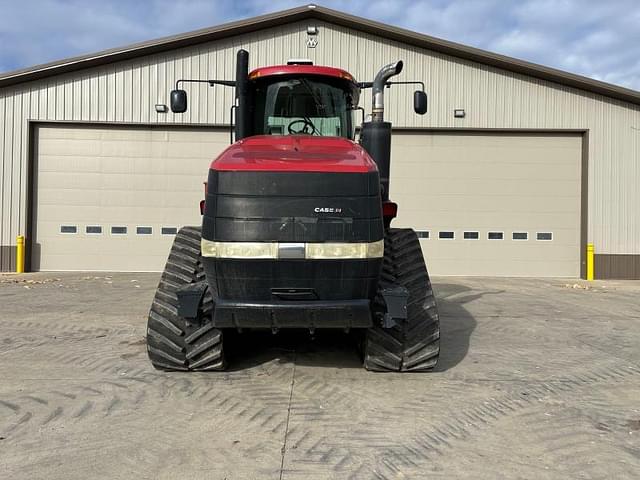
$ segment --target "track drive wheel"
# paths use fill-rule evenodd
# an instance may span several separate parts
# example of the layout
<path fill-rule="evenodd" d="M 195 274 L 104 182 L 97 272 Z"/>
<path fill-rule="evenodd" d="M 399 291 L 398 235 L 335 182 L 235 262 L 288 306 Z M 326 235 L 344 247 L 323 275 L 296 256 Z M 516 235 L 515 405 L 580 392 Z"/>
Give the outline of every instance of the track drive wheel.
<path fill-rule="evenodd" d="M 147 348 L 149 357 L 154 367 L 161 370 L 203 371 L 216 370 L 223 370 L 225 366 L 222 331 L 212 326 L 211 320 L 214 304 L 213 296 L 209 286 L 206 291 L 198 311 L 198 319 L 186 319 L 178 315 L 178 301 L 176 290 L 186 284 L 194 283 L 206 280 L 201 261 L 200 253 L 201 231 L 200 227 L 183 227 L 177 233 L 149 313 L 147 328 Z"/>
<path fill-rule="evenodd" d="M 374 371 L 426 371 L 434 368 L 438 360 L 440 335 L 439 318 L 435 299 L 417 235 L 413 230 L 389 228 L 385 235 L 385 248 L 382 271 L 379 284 L 378 291 L 395 284 L 405 287 L 409 292 L 406 320 L 397 320 L 397 324 L 391 328 L 383 328 L 379 323 L 367 330 L 364 345 L 364 365 L 366 369 Z M 374 305 L 374 315 L 384 313 L 384 303 L 379 292 Z"/>

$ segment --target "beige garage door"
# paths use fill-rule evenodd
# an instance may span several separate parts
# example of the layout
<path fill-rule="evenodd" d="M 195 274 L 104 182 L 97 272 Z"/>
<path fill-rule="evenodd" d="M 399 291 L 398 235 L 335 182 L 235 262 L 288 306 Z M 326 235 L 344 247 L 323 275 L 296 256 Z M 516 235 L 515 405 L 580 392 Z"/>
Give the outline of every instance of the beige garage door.
<path fill-rule="evenodd" d="M 580 273 L 581 136 L 565 134 L 433 133 L 396 133 L 393 142 L 390 197 L 399 204 L 399 217 L 394 225 L 412 227 L 421 232 L 423 249 L 431 273 L 445 275 L 557 276 L 579 277 Z"/>
<path fill-rule="evenodd" d="M 204 198 L 203 187 L 211 160 L 229 144 L 229 131 L 209 129 L 53 126 L 40 126 L 37 131 L 35 197 L 35 225 L 32 264 L 33 270 L 162 271 L 177 227 L 200 224 L 199 201 Z"/>

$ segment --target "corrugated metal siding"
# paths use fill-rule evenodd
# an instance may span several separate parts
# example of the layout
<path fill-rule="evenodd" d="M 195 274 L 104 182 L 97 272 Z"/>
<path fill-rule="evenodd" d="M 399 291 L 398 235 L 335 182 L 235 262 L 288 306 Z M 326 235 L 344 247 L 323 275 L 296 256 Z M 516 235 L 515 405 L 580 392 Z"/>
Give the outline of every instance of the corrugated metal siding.
<path fill-rule="evenodd" d="M 178 78 L 234 78 L 235 51 L 240 47 L 250 50 L 251 67 L 281 63 L 292 57 L 308 57 L 318 64 L 334 65 L 350 71 L 359 79 L 371 80 L 379 67 L 400 57 L 406 63 L 401 79 L 424 79 L 430 99 L 430 112 L 423 118 L 412 113 L 412 88 L 392 87 L 387 97 L 387 117 L 398 127 L 515 128 L 589 129 L 589 237 L 599 253 L 640 253 L 640 141 L 640 107 L 604 97 L 418 48 L 321 22 L 313 22 L 319 27 L 318 44 L 314 50 L 306 47 L 306 21 L 182 49 L 0 89 L 0 146 L 1 164 L 0 195 L 2 218 L 0 224 L 0 245 L 13 245 L 17 234 L 25 231 L 27 164 L 27 119 L 60 121 L 227 124 L 234 90 L 222 87 L 189 86 L 191 108 L 184 115 L 156 114 L 155 103 L 168 103 L 168 94 Z M 465 108 L 467 115 L 464 119 L 453 118 L 453 108 Z M 368 111 L 371 91 L 365 91 L 361 103 Z"/>

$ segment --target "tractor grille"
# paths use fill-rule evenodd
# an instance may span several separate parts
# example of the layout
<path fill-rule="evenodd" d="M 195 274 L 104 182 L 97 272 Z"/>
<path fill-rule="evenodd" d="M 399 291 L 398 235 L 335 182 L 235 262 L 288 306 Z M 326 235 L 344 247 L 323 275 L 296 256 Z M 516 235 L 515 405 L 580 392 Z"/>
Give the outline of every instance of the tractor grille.
<path fill-rule="evenodd" d="M 203 251 L 203 262 L 208 278 L 215 278 L 219 298 L 226 300 L 255 301 L 337 300 L 370 299 L 374 296 L 382 260 L 380 242 L 384 238 L 378 172 L 348 173 L 220 171 L 210 170 L 202 231 L 203 244 L 209 251 Z M 300 245 L 299 251 L 281 252 L 283 246 Z M 345 258 L 351 250 L 366 253 Z"/>

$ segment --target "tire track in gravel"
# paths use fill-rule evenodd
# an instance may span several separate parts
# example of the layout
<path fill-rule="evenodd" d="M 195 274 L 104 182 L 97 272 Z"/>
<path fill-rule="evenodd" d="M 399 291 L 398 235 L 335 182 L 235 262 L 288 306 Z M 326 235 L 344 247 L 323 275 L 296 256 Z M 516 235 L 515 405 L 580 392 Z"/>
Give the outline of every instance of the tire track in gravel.
<path fill-rule="evenodd" d="M 54 351 L 49 353 L 48 358 L 56 361 L 56 344 L 63 342 L 78 342 L 100 338 L 111 337 L 124 334 L 131 335 L 134 328 L 121 325 L 113 328 L 97 327 L 90 327 L 72 324 L 42 323 L 44 322 L 12 320 L 9 324 L 3 325 L 2 332 L 0 336 L 0 356 L 26 348 L 45 348 L 49 345 Z M 64 350 L 63 356 L 68 351 Z"/>
<path fill-rule="evenodd" d="M 525 430 L 532 439 L 530 451 L 532 456 L 536 456 L 555 469 L 564 477 L 570 477 L 573 472 L 580 471 L 583 478 L 596 479 L 635 479 L 640 468 L 640 445 L 638 439 L 630 436 L 626 426 L 614 425 L 603 422 L 593 422 L 593 411 L 595 402 L 584 400 L 581 405 L 572 404 L 556 406 L 552 414 L 540 409 L 521 416 L 519 420 L 524 424 Z M 611 404 L 607 404 L 606 413 L 610 412 Z M 613 456 L 617 458 L 616 462 L 610 461 Z"/>
<path fill-rule="evenodd" d="M 502 397 L 490 399 L 477 406 L 465 409 L 448 416 L 448 421 L 432 426 L 421 435 L 412 439 L 400 447 L 389 449 L 381 458 L 378 467 L 382 478 L 396 478 L 398 471 L 388 465 L 403 467 L 417 473 L 421 470 L 415 466 L 424 465 L 424 460 L 429 458 L 429 453 L 441 455 L 451 450 L 460 442 L 464 442 L 472 438 L 475 433 L 492 427 L 499 421 L 508 415 L 513 415 L 537 406 L 538 401 L 552 397 L 558 397 L 591 389 L 595 386 L 603 384 L 623 384 L 631 378 L 636 378 L 640 373 L 640 367 L 632 366 L 625 368 L 615 365 L 610 367 L 603 367 L 590 372 L 570 374 L 562 377 L 555 381 L 535 383 L 524 386 L 522 393 L 511 393 Z"/>
<path fill-rule="evenodd" d="M 0 433 L 7 441 L 16 441 L 28 434 L 30 428 L 37 428 L 50 427 L 71 421 L 76 422 L 84 420 L 92 416 L 106 417 L 119 414 L 128 414 L 140 405 L 146 396 L 146 392 L 129 392 L 126 385 L 111 382 L 98 388 L 94 385 L 89 387 L 81 386 L 59 390 L 17 396 L 8 400 L 0 400 L 0 406 L 6 407 L 4 413 L 0 407 Z"/>
<path fill-rule="evenodd" d="M 294 426 L 290 432 L 291 443 L 295 448 L 296 475 L 301 473 L 300 464 L 305 464 L 311 473 L 319 464 L 334 471 L 336 475 L 354 480 L 364 478 L 394 479 L 399 478 L 421 478 L 442 455 L 447 455 L 485 430 L 490 429 L 504 419 L 538 407 L 539 401 L 587 392 L 597 386 L 607 386 L 624 384 L 640 375 L 640 366 L 634 365 L 623 367 L 613 364 L 588 371 L 564 375 L 555 380 L 523 384 L 506 394 L 491 397 L 474 406 L 437 412 L 438 419 L 424 421 L 418 415 L 399 409 L 384 409 L 359 411 L 359 407 L 337 413 L 309 416 L 302 410 L 294 413 Z M 387 426 L 396 424 L 401 426 L 408 420 L 424 424 L 421 433 L 394 444 L 394 432 L 402 439 L 402 432 L 388 431 Z M 343 428 L 349 424 L 359 426 L 353 430 Z M 316 436 L 317 431 L 325 432 L 322 436 Z M 382 433 L 381 426 L 386 426 Z M 285 479 L 287 471 L 285 464 Z"/>
<path fill-rule="evenodd" d="M 122 365 L 113 363 L 114 358 L 83 358 L 75 352 L 58 357 L 62 362 L 77 365 L 83 370 L 102 372 L 119 380 L 115 382 L 103 380 L 92 386 L 94 393 L 98 392 L 98 398 L 78 400 L 79 392 L 50 392 L 75 402 L 71 408 L 34 395 L 23 396 L 19 401 L 30 402 L 32 409 L 22 408 L 19 402 L 2 400 L 0 404 L 13 411 L 15 415 L 13 430 L 35 420 L 36 415 L 44 425 L 66 418 L 78 419 L 95 414 L 109 415 L 130 405 L 144 403 L 146 387 L 152 387 L 155 400 L 191 400 L 218 408 L 226 420 L 221 423 L 222 431 L 238 428 L 232 423 L 238 419 L 277 432 L 283 428 L 281 414 L 285 409 L 289 395 L 286 389 L 272 387 L 274 383 L 282 382 L 289 376 L 288 369 L 278 365 L 261 379 L 259 369 L 227 373 L 220 375 L 193 374 L 188 376 L 151 371 L 147 368 L 128 369 L 126 376 L 119 376 Z M 408 404 L 402 412 L 382 408 L 365 418 L 359 417 L 357 422 L 353 422 L 352 409 L 361 407 L 363 397 L 375 392 L 359 389 L 355 391 L 311 375 L 301 374 L 296 382 L 297 415 L 303 416 L 308 424 L 330 430 L 336 426 L 354 423 L 360 427 L 348 439 L 345 445 L 335 445 L 334 439 L 327 437 L 318 438 L 316 429 L 292 428 L 291 441 L 300 452 L 303 448 L 310 463 L 320 462 L 331 465 L 338 471 L 357 465 L 362 452 L 357 447 L 354 452 L 349 445 L 362 445 L 366 438 L 373 445 L 377 429 L 400 415 L 410 415 L 416 419 L 424 407 L 422 403 Z M 386 445 L 385 454 L 380 460 L 379 471 L 394 476 L 400 468 L 414 468 L 422 462 L 431 460 L 452 447 L 452 443 L 466 440 L 476 432 L 530 405 L 532 400 L 573 390 L 587 385 L 624 379 L 628 376 L 628 372 L 613 368 L 576 374 L 550 382 L 535 383 L 527 386 L 527 394 L 491 398 L 470 409 L 465 409 L 448 416 L 448 420 L 436 426 L 428 426 L 423 435 L 396 447 L 388 448 L 389 436 L 380 436 L 379 441 L 381 447 Z M 332 412 L 320 412 L 309 401 L 319 398 L 332 404 Z M 45 413 L 36 409 L 34 404 L 47 405 Z M 121 395 L 113 393 L 114 389 L 121 389 Z M 217 385 L 210 385 L 213 377 Z M 362 471 L 359 465 L 356 471 Z"/>
<path fill-rule="evenodd" d="M 424 404 L 416 401 L 400 408 L 377 407 L 372 412 L 366 397 L 376 393 L 374 388 L 355 389 L 332 382 L 330 378 L 302 373 L 296 380 L 296 403 L 293 408 L 304 421 L 291 427 L 291 447 L 299 458 L 305 458 L 309 467 L 319 464 L 354 478 L 393 478 L 413 472 L 424 472 L 424 468 L 507 417 L 519 415 L 532 409 L 541 398 L 558 398 L 596 386 L 623 383 L 638 374 L 638 366 L 621 367 L 620 362 L 591 370 L 588 365 L 578 365 L 574 359 L 567 363 L 570 373 L 552 380 L 527 383 L 511 382 L 512 391 L 502 395 L 489 397 L 476 405 L 449 412 L 433 421 L 420 419 L 419 414 L 424 411 Z M 104 377 L 90 383 L 84 392 L 79 386 L 41 394 L 36 392 L 0 400 L 0 422 L 4 415 L 11 416 L 9 438 L 15 438 L 24 427 L 36 425 L 48 428 L 70 419 L 79 421 L 97 415 L 106 416 L 126 413 L 128 407 L 145 405 L 148 398 L 144 393 L 162 401 L 188 401 L 195 405 L 202 403 L 220 416 L 216 424 L 223 433 L 239 429 L 238 421 L 278 433 L 284 428 L 280 412 L 284 412 L 288 391 L 277 387 L 291 372 L 284 364 L 221 374 L 170 374 L 153 371 L 137 362 L 123 361 L 122 354 L 132 351 L 128 348 L 110 350 L 88 345 L 79 352 L 64 352 L 47 359 L 57 364 L 77 367 L 79 372 L 96 372 Z M 400 441 L 394 447 L 392 436 L 382 434 L 380 427 L 408 416 L 414 421 L 422 423 L 423 433 Z M 331 404 L 330 411 L 322 412 L 313 402 L 319 398 Z M 513 360 L 513 355 L 504 355 L 498 364 Z M 378 454 L 372 458 L 369 451 L 375 446 Z M 461 386 L 456 394 L 463 397 L 465 389 Z M 357 425 L 353 431 L 345 430 L 348 425 Z M 518 350 L 520 356 L 532 351 Z M 140 345 L 137 353 L 144 353 L 144 347 Z"/>

